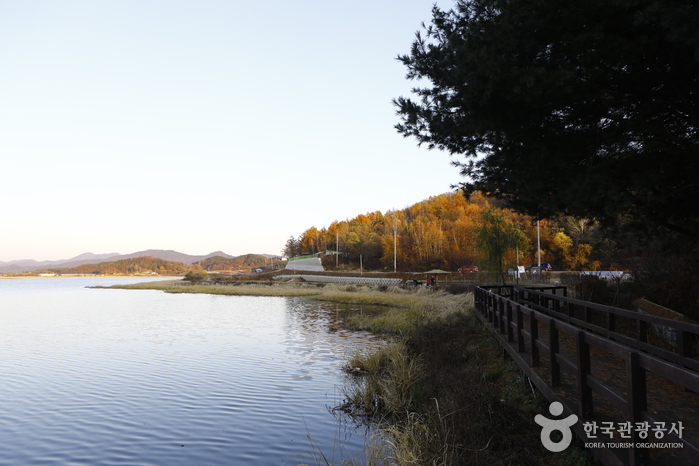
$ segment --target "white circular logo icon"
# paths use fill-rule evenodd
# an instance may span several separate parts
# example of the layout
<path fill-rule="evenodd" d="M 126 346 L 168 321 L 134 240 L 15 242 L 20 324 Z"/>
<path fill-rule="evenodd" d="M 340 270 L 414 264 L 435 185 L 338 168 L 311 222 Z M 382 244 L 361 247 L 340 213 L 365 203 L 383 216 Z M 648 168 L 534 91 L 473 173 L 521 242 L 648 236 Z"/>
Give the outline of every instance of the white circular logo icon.
<path fill-rule="evenodd" d="M 570 444 L 572 440 L 572 433 L 570 427 L 578 421 L 577 415 L 572 414 L 566 418 L 558 420 L 548 418 L 539 414 L 534 419 L 536 423 L 542 426 L 541 439 L 543 446 L 551 452 L 559 452 L 565 450 Z M 553 416 L 560 416 L 563 412 L 563 405 L 557 401 L 550 404 L 549 411 Z M 563 438 L 558 442 L 553 442 L 550 437 L 551 433 L 556 430 L 561 431 Z"/>

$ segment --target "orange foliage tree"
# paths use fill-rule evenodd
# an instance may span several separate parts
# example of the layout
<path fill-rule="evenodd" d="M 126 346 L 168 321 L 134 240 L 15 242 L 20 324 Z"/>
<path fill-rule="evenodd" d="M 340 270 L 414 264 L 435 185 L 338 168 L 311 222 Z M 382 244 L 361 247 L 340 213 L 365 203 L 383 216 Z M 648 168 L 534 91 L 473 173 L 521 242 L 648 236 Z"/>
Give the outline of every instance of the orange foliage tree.
<path fill-rule="evenodd" d="M 431 197 L 401 210 L 368 212 L 342 221 L 335 221 L 325 228 L 310 227 L 300 236 L 298 241 L 304 253 L 314 253 L 329 250 L 337 250 L 342 253 L 338 260 L 339 265 L 358 269 L 361 260 L 365 269 L 393 271 L 394 263 L 399 271 L 423 271 L 436 268 L 453 271 L 464 265 L 485 265 L 487 259 L 483 248 L 478 248 L 477 233 L 483 228 L 484 209 L 495 209 L 507 224 L 522 234 L 519 258 L 514 257 L 515 251 L 507 251 L 507 264 L 516 263 L 518 258 L 522 266 L 536 262 L 536 249 L 537 239 L 536 220 L 532 217 L 499 207 L 498 202 L 476 193 L 468 201 L 459 191 Z M 552 263 L 556 269 L 589 266 L 592 247 L 587 242 L 584 230 L 594 223 L 581 220 L 541 219 L 540 224 L 540 240 L 542 252 L 542 261 Z M 569 245 L 564 237 L 575 236 L 573 243 Z"/>

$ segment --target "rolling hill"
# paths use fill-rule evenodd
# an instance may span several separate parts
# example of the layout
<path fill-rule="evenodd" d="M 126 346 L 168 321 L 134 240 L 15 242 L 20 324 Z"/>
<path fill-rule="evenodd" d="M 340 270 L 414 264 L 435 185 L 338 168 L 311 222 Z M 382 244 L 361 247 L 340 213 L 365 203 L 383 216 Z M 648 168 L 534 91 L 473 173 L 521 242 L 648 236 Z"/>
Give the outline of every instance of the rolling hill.
<path fill-rule="evenodd" d="M 148 256 L 157 259 L 161 259 L 166 261 L 179 262 L 186 265 L 190 265 L 196 262 L 204 260 L 211 257 L 218 256 L 226 258 L 231 258 L 235 257 L 219 251 L 204 255 L 191 255 L 185 254 L 172 250 L 159 250 L 151 249 L 128 254 L 111 253 L 103 254 L 84 253 L 70 259 L 53 261 L 19 260 L 4 262 L 0 261 L 0 273 L 18 273 L 29 272 L 46 269 L 56 269 L 73 268 L 88 264 L 98 264 L 103 262 L 129 259 Z"/>

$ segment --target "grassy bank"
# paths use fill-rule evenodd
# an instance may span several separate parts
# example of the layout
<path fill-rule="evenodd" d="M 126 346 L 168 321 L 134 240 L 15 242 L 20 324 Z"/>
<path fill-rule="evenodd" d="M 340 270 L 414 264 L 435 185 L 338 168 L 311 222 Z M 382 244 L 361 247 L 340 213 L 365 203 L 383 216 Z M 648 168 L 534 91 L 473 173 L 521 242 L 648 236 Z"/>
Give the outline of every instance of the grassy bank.
<path fill-rule="evenodd" d="M 322 288 L 315 285 L 301 284 L 290 284 L 267 282 L 239 282 L 228 284 L 193 283 L 183 280 L 166 280 L 160 281 L 102 287 L 96 286 L 95 288 L 143 290 L 158 290 L 170 293 L 187 293 L 252 296 L 316 296 L 321 293 Z"/>
<path fill-rule="evenodd" d="M 424 288 L 412 292 L 396 287 L 377 288 L 368 286 L 312 283 L 247 282 L 236 282 L 223 284 L 193 283 L 183 280 L 167 280 L 161 281 L 93 288 L 145 290 L 158 290 L 170 293 L 196 293 L 224 295 L 310 297 L 322 301 L 361 305 L 386 306 L 388 311 L 372 318 L 371 330 L 382 331 L 379 322 L 385 321 L 385 331 L 393 333 L 407 331 L 409 327 L 426 320 L 437 319 L 446 314 L 456 312 L 472 304 L 472 297 L 465 295 L 453 295 Z M 350 324 L 355 328 L 360 328 L 369 323 L 358 319 Z"/>
<path fill-rule="evenodd" d="M 350 319 L 350 325 L 387 332 L 387 322 L 397 322 L 396 331 L 402 335 L 397 342 L 370 353 L 354 355 L 345 365 L 345 371 L 351 375 L 351 381 L 345 389 L 346 404 L 341 408 L 350 414 L 371 419 L 380 426 L 379 434 L 390 448 L 377 465 L 470 465 L 493 464 L 524 465 L 577 465 L 598 464 L 597 460 L 588 452 L 573 445 L 562 453 L 551 453 L 542 446 L 540 439 L 541 428 L 534 422 L 534 415 L 548 412 L 548 402 L 533 387 L 515 364 L 503 358 L 501 349 L 471 311 L 441 313 L 438 318 L 422 319 L 411 324 L 403 323 L 390 311 L 372 318 L 362 317 Z"/>

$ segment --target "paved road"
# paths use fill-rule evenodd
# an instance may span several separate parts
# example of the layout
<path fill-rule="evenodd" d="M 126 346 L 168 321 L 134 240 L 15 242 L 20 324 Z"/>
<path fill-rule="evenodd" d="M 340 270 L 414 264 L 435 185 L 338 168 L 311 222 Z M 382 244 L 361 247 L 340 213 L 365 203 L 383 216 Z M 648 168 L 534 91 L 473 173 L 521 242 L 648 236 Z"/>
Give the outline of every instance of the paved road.
<path fill-rule="evenodd" d="M 324 271 L 321 262 L 320 258 L 311 258 L 307 259 L 299 259 L 287 262 L 285 269 L 290 270 L 307 271 L 320 272 Z"/>

